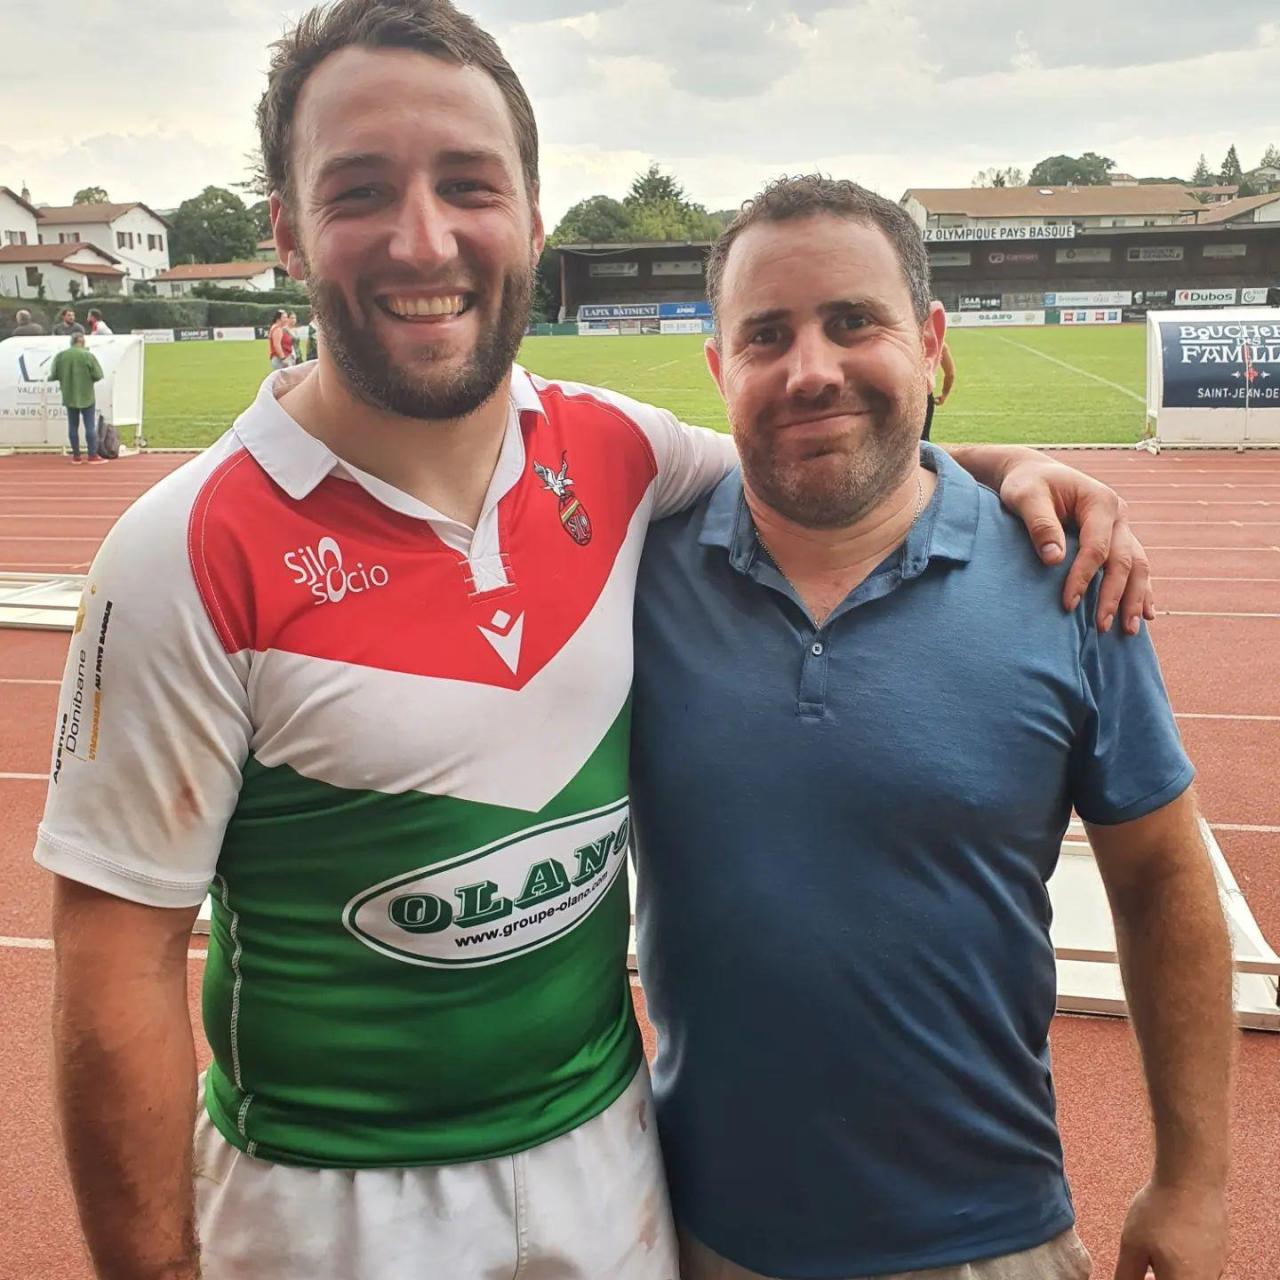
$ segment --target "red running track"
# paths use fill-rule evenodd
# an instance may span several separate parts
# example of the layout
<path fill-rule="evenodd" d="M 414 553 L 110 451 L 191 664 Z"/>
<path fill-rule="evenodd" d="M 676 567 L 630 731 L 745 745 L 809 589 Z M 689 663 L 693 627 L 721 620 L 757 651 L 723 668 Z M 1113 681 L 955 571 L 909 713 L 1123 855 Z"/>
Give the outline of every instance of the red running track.
<path fill-rule="evenodd" d="M 1158 457 L 1121 451 L 1070 452 L 1060 456 L 1114 485 L 1126 498 L 1157 571 L 1157 620 L 1152 628 L 1185 740 L 1198 766 L 1201 803 L 1266 936 L 1280 943 L 1280 790 L 1273 779 L 1280 752 L 1280 454 L 1165 453 Z M 53 958 L 48 946 L 50 879 L 29 860 L 42 803 L 56 690 L 68 641 L 64 634 L 0 631 L 0 774 L 36 774 L 36 779 L 0 778 L 0 870 L 6 890 L 0 904 L 0 1068 L 0 1149 L 5 1166 L 0 1185 L 0 1280 L 89 1280 L 89 1276 L 57 1147 L 50 1096 L 47 1029 Z M 1126 1023 L 1107 1019 L 1059 1017 L 1053 1025 L 1053 1046 L 1061 1125 L 1082 1234 L 1094 1255 L 1097 1277 L 1109 1277 L 1123 1215 L 1149 1164 L 1148 1126 L 1136 1050 Z M 83 572 L 102 536 L 130 501 L 182 462 L 182 457 L 144 454 L 105 467 L 72 469 L 61 458 L 0 458 L 0 569 Z M 1280 1266 L 1280 1036 L 1241 1033 L 1233 1115 L 1234 1168 L 1231 1183 L 1233 1280 L 1278 1280 Z M 201 960 L 192 959 L 190 997 L 196 1027 Z M 650 1050 L 652 1037 L 638 989 L 637 1001 Z M 203 1063 L 208 1051 L 197 1031 Z"/>

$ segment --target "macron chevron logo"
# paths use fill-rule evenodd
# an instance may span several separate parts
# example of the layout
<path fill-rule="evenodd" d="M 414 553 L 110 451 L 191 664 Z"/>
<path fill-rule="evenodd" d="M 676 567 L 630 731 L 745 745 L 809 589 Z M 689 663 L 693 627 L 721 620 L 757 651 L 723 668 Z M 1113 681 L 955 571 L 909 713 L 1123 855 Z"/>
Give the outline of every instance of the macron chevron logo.
<path fill-rule="evenodd" d="M 488 626 L 478 625 L 478 629 L 510 671 L 515 674 L 518 666 L 522 637 L 524 616 L 523 612 L 514 619 L 500 608 L 491 618 Z"/>

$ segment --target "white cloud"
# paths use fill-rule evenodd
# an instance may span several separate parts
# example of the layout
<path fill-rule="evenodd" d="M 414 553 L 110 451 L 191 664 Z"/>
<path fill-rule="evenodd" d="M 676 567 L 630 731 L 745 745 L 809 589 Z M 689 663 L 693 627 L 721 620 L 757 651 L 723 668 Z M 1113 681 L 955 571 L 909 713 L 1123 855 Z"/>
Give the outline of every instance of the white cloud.
<path fill-rule="evenodd" d="M 1014 163 L 1025 169 L 1050 153 L 1098 150 L 1132 173 L 1188 175 L 1202 149 L 1214 167 L 1234 141 L 1247 168 L 1280 133 L 1271 110 L 1280 37 L 1272 0 L 1239 0 L 1207 9 L 1199 0 L 1078 0 L 1069 8 L 1004 0 L 703 0 L 474 0 L 474 12 L 502 43 L 533 98 L 543 139 L 543 205 L 551 226 L 574 201 L 599 192 L 622 196 L 633 174 L 653 160 L 674 171 L 692 197 L 713 208 L 734 206 L 773 175 L 815 168 L 857 178 L 893 197 L 909 186 L 965 185 L 977 169 Z M 37 200 L 64 203 L 81 185 L 104 185 L 113 196 L 169 207 L 209 184 L 225 185 L 242 177 L 242 155 L 255 144 L 252 112 L 262 89 L 268 44 L 304 6 L 258 0 L 60 0 L 55 35 L 47 9 L 6 4 L 5 41 L 30 55 L 8 61 L 0 89 L 0 110 L 11 125 L 0 148 L 0 185 L 28 184 Z"/>

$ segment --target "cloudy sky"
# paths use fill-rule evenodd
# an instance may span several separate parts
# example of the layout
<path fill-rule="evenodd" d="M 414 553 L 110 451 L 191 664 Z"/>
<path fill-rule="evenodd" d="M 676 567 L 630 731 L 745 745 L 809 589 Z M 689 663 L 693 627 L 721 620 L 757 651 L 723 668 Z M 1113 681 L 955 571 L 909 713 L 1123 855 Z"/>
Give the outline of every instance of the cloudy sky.
<path fill-rule="evenodd" d="M 543 208 L 550 227 L 573 201 L 600 192 L 621 197 L 634 173 L 656 159 L 708 208 L 731 207 L 779 172 L 816 169 L 855 178 L 896 199 L 907 186 L 967 186 L 977 169 L 1012 164 L 1027 169 L 1044 155 L 1097 150 L 1133 174 L 1189 175 L 1201 150 L 1216 169 L 1233 141 L 1247 169 L 1280 134 L 1275 68 L 1280 57 L 1280 13 L 1274 0 L 1075 0 L 1069 5 L 1016 0 L 526 0 L 463 0 L 499 40 L 529 90 L 543 133 Z M 64 204 L 81 185 L 104 185 L 114 200 L 139 199 L 166 209 L 209 184 L 226 185 L 243 177 L 242 155 L 254 145 L 252 110 L 262 88 L 267 44 L 307 6 L 249 0 L 62 0 L 53 8 L 20 0 L 0 0 L 0 32 L 9 51 L 0 85 L 0 186 L 29 186 L 35 201 Z"/>

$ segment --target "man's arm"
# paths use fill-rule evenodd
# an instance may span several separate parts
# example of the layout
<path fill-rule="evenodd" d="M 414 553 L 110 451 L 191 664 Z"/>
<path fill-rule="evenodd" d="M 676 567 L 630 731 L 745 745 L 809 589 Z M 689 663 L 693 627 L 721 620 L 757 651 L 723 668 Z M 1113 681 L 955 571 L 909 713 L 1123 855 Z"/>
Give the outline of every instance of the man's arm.
<path fill-rule="evenodd" d="M 157 908 L 129 902 L 59 876 L 55 881 L 53 924 L 56 958 L 53 1022 L 56 1095 L 66 1154 L 80 1219 L 99 1280 L 195 1280 L 199 1273 L 192 1181 L 192 1140 L 195 1111 L 196 1060 L 187 1004 L 187 948 L 197 908 Z"/>
<path fill-rule="evenodd" d="M 1126 503 L 1108 486 L 1035 450 L 1019 446 L 953 446 L 948 450 L 955 461 L 982 483 L 998 493 L 1003 504 L 1021 518 L 1044 563 L 1059 564 L 1065 553 L 1064 521 L 1075 524 L 1079 532 L 1079 550 L 1064 583 L 1063 604 L 1068 611 L 1076 607 L 1099 568 L 1105 568 L 1095 617 L 1100 630 L 1108 632 L 1118 614 L 1126 634 L 1137 634 L 1141 620 L 1154 620 L 1155 612 L 1147 554 L 1128 523 Z"/>
<path fill-rule="evenodd" d="M 1146 817 L 1112 826 L 1086 825 L 1111 906 L 1124 985 L 1141 1052 L 1155 1129 L 1155 1166 L 1150 1180 L 1133 1201 L 1122 1237 L 1116 1280 L 1143 1280 L 1149 1265 L 1158 1280 L 1220 1280 L 1226 1257 L 1225 1181 L 1228 1163 L 1230 1074 L 1234 1039 L 1230 943 L 1211 865 L 1199 829 L 1193 793 L 1189 791 Z"/>
<path fill-rule="evenodd" d="M 92 361 L 92 377 L 95 382 L 101 380 L 104 376 L 100 363 L 90 352 Z"/>

